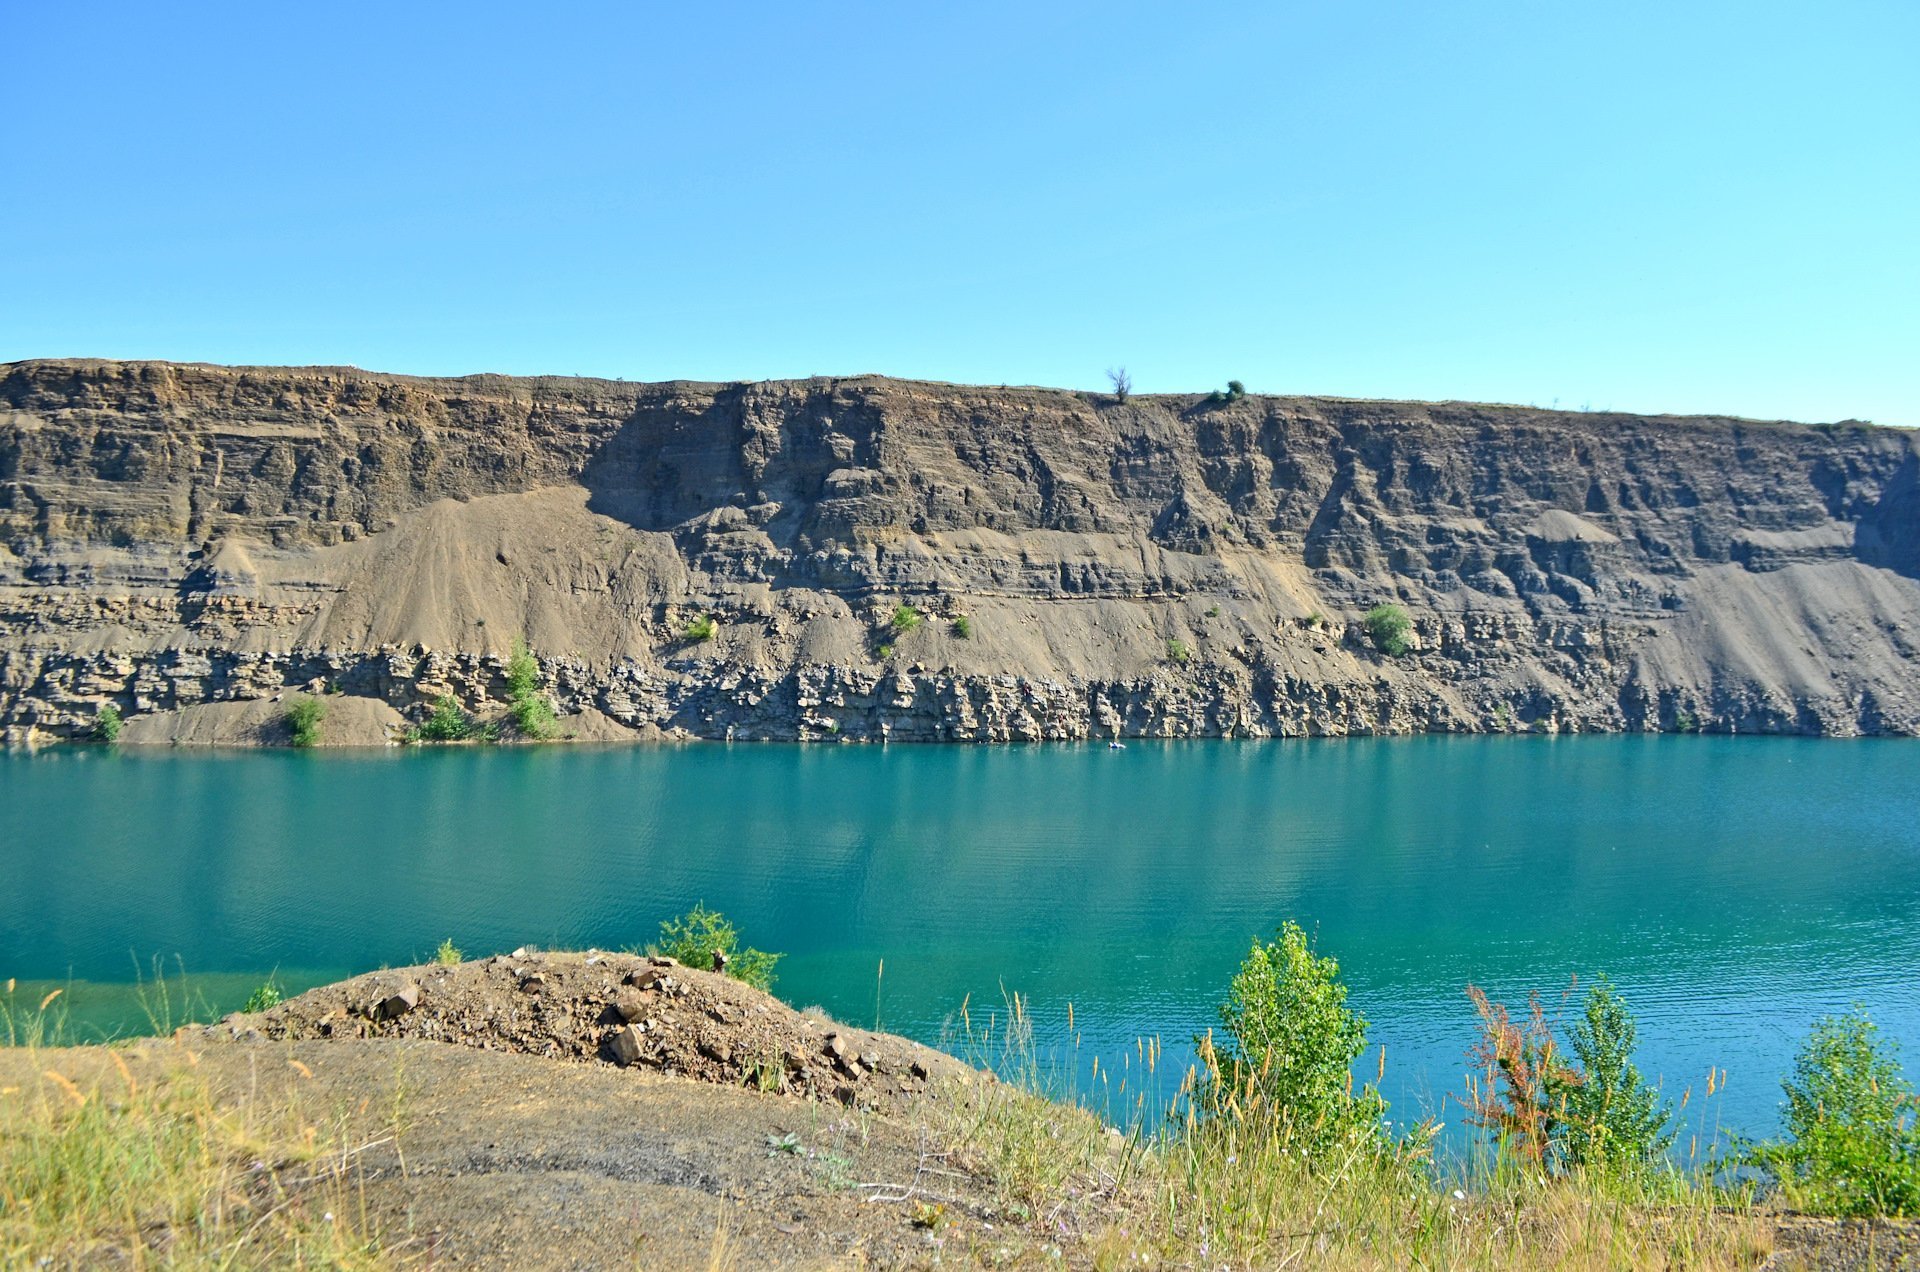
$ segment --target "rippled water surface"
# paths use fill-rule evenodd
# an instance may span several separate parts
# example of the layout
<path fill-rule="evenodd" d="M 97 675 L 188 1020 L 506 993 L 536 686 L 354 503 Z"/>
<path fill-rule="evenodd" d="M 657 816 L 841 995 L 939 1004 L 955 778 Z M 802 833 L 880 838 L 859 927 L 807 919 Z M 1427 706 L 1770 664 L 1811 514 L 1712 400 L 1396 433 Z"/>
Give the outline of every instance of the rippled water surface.
<path fill-rule="evenodd" d="M 187 970 L 215 1008 L 232 1008 L 272 968 L 294 987 L 424 957 L 446 936 L 473 954 L 517 946 L 643 945 L 661 918 L 702 900 L 734 917 L 755 944 L 784 952 L 779 993 L 860 1024 L 881 1023 L 934 1042 L 968 994 L 976 1021 L 1010 989 L 1030 997 L 1043 1045 L 1084 1072 L 1097 1052 L 1115 1073 L 1140 1035 L 1163 1036 L 1171 1059 L 1205 1026 L 1251 936 L 1297 916 L 1337 958 L 1387 1054 L 1386 1090 L 1404 1117 L 1458 1089 L 1473 1020 L 1462 990 L 1470 981 L 1514 1002 L 1537 988 L 1555 1010 L 1571 977 L 1609 972 L 1640 1014 L 1643 1069 L 1677 1094 L 1719 1065 L 1730 1077 L 1716 1116 L 1751 1133 L 1773 1127 L 1780 1075 L 1813 1017 L 1859 1001 L 1920 1061 L 1920 745 L 1678 736 L 1134 744 L 1122 752 L 1090 747 L 460 749 L 369 754 L 64 752 L 0 759 L 0 976 L 68 985 L 77 1030 L 128 1030 L 142 1023 L 126 984 L 157 955 Z M 1070 1001 L 1081 1038 L 1073 1052 L 1064 1025 Z"/>

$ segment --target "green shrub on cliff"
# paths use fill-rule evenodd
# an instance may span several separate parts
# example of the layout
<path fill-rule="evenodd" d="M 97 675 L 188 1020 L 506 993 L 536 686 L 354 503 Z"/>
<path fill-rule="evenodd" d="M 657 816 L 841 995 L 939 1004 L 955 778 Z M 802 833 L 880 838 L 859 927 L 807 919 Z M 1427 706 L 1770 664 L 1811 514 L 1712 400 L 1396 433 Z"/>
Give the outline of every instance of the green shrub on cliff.
<path fill-rule="evenodd" d="M 683 630 L 683 638 L 690 643 L 702 643 L 713 639 L 717 632 L 717 624 L 711 616 L 703 614 L 689 621 Z"/>
<path fill-rule="evenodd" d="M 1413 626 L 1404 609 L 1396 605 L 1384 604 L 1369 609 L 1363 620 L 1364 627 L 1371 641 L 1380 652 L 1396 658 L 1405 655 L 1411 647 L 1408 640 Z"/>
<path fill-rule="evenodd" d="M 661 923 L 656 951 L 690 967 L 711 971 L 716 951 L 726 957 L 725 974 L 764 991 L 770 991 L 774 978 L 774 968 L 781 955 L 741 946 L 737 929 L 724 916 L 699 904 L 686 914 Z"/>
<path fill-rule="evenodd" d="M 922 617 L 916 608 L 910 604 L 903 603 L 894 610 L 889 622 L 891 629 L 898 635 L 903 636 L 915 630 L 921 625 Z"/>
<path fill-rule="evenodd" d="M 970 640 L 972 636 L 972 625 L 969 617 L 965 615 L 959 615 L 953 619 L 950 626 L 953 635 L 957 638 L 965 640 Z"/>
<path fill-rule="evenodd" d="M 522 736 L 532 740 L 546 740 L 552 738 L 557 726 L 557 713 L 551 702 L 544 695 L 535 695 L 511 704 L 510 709 L 517 730 Z"/>
<path fill-rule="evenodd" d="M 539 686 L 540 677 L 538 664 L 527 642 L 519 637 L 514 639 L 506 671 L 506 677 L 510 700 L 517 700 L 534 694 Z"/>
<path fill-rule="evenodd" d="M 408 733 L 409 740 L 433 742 L 453 742 L 470 740 L 485 735 L 482 727 L 466 713 L 451 695 L 441 695 L 436 699 L 427 719 Z"/>
<path fill-rule="evenodd" d="M 1192 649 L 1185 641 L 1178 637 L 1172 637 L 1167 642 L 1167 650 L 1168 658 L 1176 664 L 1183 666 L 1189 662 L 1193 655 Z"/>
<path fill-rule="evenodd" d="M 507 678 L 509 693 L 509 710 L 518 732 L 524 737 L 535 740 L 545 740 L 553 735 L 557 721 L 557 713 L 550 699 L 540 692 L 540 674 L 538 664 L 525 640 L 515 639 L 507 670 Z"/>
<path fill-rule="evenodd" d="M 92 729 L 92 735 L 95 740 L 107 744 L 112 744 L 118 741 L 123 725 L 121 713 L 113 703 L 106 703 L 100 708 Z"/>
<path fill-rule="evenodd" d="M 292 745 L 298 747 L 311 747 L 320 740 L 320 727 L 326 715 L 326 704 L 320 699 L 305 695 L 301 695 L 294 698 L 284 711 L 284 719 L 289 731 Z"/>

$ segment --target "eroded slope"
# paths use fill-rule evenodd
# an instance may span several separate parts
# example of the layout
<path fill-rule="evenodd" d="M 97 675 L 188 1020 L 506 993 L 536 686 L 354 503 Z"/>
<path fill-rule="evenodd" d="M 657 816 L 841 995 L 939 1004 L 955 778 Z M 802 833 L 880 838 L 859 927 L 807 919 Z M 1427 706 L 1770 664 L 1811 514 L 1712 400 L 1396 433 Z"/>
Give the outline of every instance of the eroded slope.
<path fill-rule="evenodd" d="M 81 733 L 109 700 L 136 721 L 128 737 L 274 741 L 276 694 L 325 687 L 389 710 L 342 710 L 330 741 L 380 741 L 442 692 L 497 711 L 503 657 L 515 635 L 533 641 L 574 732 L 586 736 L 975 740 L 1543 728 L 1912 733 L 1920 729 L 1914 634 L 1920 603 L 1920 462 L 1909 434 L 1889 429 L 1547 412 L 1509 407 L 1283 398 L 1134 398 L 858 379 L 725 385 L 483 377 L 430 381 L 352 371 L 42 361 L 0 367 L 0 727 L 23 742 Z M 1365 641 L 1357 620 L 1377 602 L 1403 604 L 1416 622 L 1413 653 L 1389 660 Z M 902 603 L 927 620 L 905 633 L 887 623 Z M 684 636 L 701 615 L 717 620 L 711 641 Z"/>

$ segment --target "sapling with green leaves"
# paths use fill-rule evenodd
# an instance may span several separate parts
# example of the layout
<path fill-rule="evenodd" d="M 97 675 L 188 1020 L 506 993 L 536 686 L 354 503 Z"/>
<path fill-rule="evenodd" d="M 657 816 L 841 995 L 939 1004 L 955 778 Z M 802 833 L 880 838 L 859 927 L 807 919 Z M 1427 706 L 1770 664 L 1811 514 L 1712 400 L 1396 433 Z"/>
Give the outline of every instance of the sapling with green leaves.
<path fill-rule="evenodd" d="M 1303 928 L 1287 920 L 1272 942 L 1255 941 L 1233 980 L 1219 1016 L 1232 1044 L 1212 1067 L 1205 1098 L 1211 1112 L 1274 1119 L 1305 1146 L 1315 1148 L 1353 1140 L 1384 1148 L 1386 1141 L 1381 1122 L 1386 1103 L 1370 1083 L 1356 1089 L 1351 1068 L 1366 1048 L 1368 1021 L 1346 1006 L 1347 991 L 1334 958 L 1316 955 Z"/>
<path fill-rule="evenodd" d="M 1637 1176 L 1657 1167 L 1675 1136 L 1670 1108 L 1642 1079 L 1631 1059 L 1637 1044 L 1637 1025 L 1625 1002 L 1605 976 L 1589 986 L 1582 1017 L 1568 1033 L 1570 1048 L 1577 1063 L 1548 1071 L 1545 1096 L 1557 1106 L 1555 1155 L 1563 1167 L 1591 1169 L 1611 1176 Z"/>
<path fill-rule="evenodd" d="M 553 736 L 557 723 L 557 713 L 550 699 L 540 691 L 541 677 L 538 662 L 525 640 L 515 638 L 506 672 L 509 695 L 509 711 L 520 734 L 528 739 L 543 740 Z"/>
<path fill-rule="evenodd" d="M 1758 1148 L 1753 1160 L 1774 1177 L 1790 1204 L 1810 1212 L 1841 1216 L 1920 1216 L 1920 1132 L 1915 1089 L 1899 1067 L 1897 1042 L 1884 1037 L 1862 1008 L 1817 1021 L 1798 1054 L 1792 1075 L 1783 1081 L 1786 1142 Z"/>

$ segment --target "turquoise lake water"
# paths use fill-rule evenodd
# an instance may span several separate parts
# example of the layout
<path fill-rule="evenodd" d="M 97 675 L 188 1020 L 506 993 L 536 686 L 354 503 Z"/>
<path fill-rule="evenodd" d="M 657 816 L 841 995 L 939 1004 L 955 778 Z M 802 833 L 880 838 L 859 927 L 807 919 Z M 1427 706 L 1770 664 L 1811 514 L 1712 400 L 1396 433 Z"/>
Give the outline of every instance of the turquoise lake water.
<path fill-rule="evenodd" d="M 1387 1057 L 1386 1089 L 1399 1119 L 1430 1110 L 1452 1123 L 1474 1021 L 1463 990 L 1470 981 L 1515 1004 L 1537 989 L 1556 1010 L 1571 977 L 1608 972 L 1640 1016 L 1642 1069 L 1673 1092 L 1696 1088 L 1686 1118 L 1762 1134 L 1775 1127 L 1779 1077 L 1814 1017 L 1861 1002 L 1920 1069 L 1920 750 L 1906 742 L 1633 736 L 1135 743 L 1128 747 L 849 747 L 468 748 L 356 754 L 66 751 L 0 758 L 0 974 L 21 979 L 20 999 L 65 984 L 76 1033 L 131 1032 L 145 1022 L 127 986 L 156 958 L 186 971 L 214 1010 L 234 1008 L 272 968 L 293 988 L 427 957 L 448 936 L 473 956 L 523 945 L 620 948 L 652 939 L 660 919 L 702 900 L 734 917 L 753 944 L 780 951 L 779 994 L 861 1025 L 881 1024 L 938 1044 L 967 996 L 976 1025 L 1013 990 L 1029 997 L 1041 1047 L 1061 1069 L 1085 1073 L 1094 1055 L 1136 1087 L 1134 1040 L 1159 1035 L 1176 1070 L 1254 935 L 1295 916 L 1336 956 Z M 1729 1073 L 1718 1103 L 1699 1100 L 1710 1066 Z"/>

